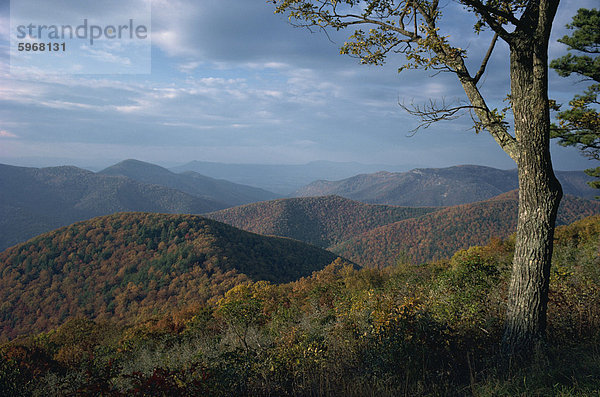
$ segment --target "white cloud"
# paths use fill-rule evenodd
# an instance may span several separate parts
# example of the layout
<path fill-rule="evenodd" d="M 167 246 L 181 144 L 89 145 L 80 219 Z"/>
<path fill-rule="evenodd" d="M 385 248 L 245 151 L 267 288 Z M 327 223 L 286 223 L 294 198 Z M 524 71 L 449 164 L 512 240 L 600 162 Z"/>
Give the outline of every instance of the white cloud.
<path fill-rule="evenodd" d="M 87 104 L 74 102 L 55 100 L 47 100 L 49 101 L 44 101 L 36 102 L 40 105 L 46 106 L 46 107 L 54 109 L 62 109 L 66 110 L 81 109 L 86 109 L 90 110 L 95 109 L 98 107 Z"/>
<path fill-rule="evenodd" d="M 318 143 L 312 140 L 305 139 L 303 140 L 296 140 L 291 143 L 295 146 L 306 147 L 308 147 L 318 145 L 316 144 Z"/>
<path fill-rule="evenodd" d="M 195 62 L 191 62 L 183 63 L 178 65 L 178 69 L 182 72 L 187 73 L 191 73 L 196 69 L 202 64 L 200 62 L 194 61 Z"/>
<path fill-rule="evenodd" d="M 110 52 L 102 50 L 93 49 L 88 46 L 84 45 L 80 47 L 88 56 L 99 61 L 112 63 L 120 65 L 131 65 L 131 60 L 126 57 L 122 57 Z"/>
<path fill-rule="evenodd" d="M 0 130 L 0 138 L 18 138 L 18 136 L 17 135 L 6 130 Z"/>
<path fill-rule="evenodd" d="M 397 100 L 422 104 L 429 100 L 444 97 L 448 100 L 465 97 L 455 75 L 419 71 L 395 72 L 402 58 L 395 58 L 383 67 L 360 66 L 356 60 L 339 55 L 336 44 L 330 43 L 324 35 L 293 28 L 272 13 L 272 6 L 264 1 L 232 0 L 153 0 L 153 45 L 163 51 L 154 60 L 154 74 L 146 77 L 47 75 L 31 69 L 19 74 L 10 74 L 0 67 L 0 113 L 3 129 L 18 131 L 21 139 L 5 139 L 0 150 L 19 144 L 21 155 L 67 155 L 81 150 L 93 157 L 114 149 L 117 157 L 144 157 L 150 161 L 159 157 L 178 160 L 209 156 L 215 161 L 270 158 L 284 162 L 333 158 L 377 162 L 378 151 L 386 150 L 386 160 L 414 151 L 422 158 L 441 156 L 441 152 L 432 154 L 431 146 L 438 143 L 451 154 L 453 137 L 468 127 L 468 117 L 461 121 L 434 126 L 416 139 L 406 140 L 405 134 L 419 122 L 402 112 Z M 481 86 L 491 102 L 502 99 L 506 94 L 507 80 L 505 49 L 499 47 Z M 469 68 L 476 68 L 489 42 L 475 36 L 467 47 L 471 56 Z M 118 56 L 113 62 L 126 62 L 127 53 L 115 46 L 110 48 Z M 461 32 L 472 33 L 472 27 L 454 27 L 451 33 L 459 41 Z M 99 45 L 91 55 L 105 57 Z M 57 141 L 45 151 L 46 141 Z M 336 41 L 345 34 L 332 33 Z M 0 34 L 4 22 L 0 16 Z M 102 142 L 120 146 L 102 146 Z M 31 117 L 34 108 L 37 116 Z"/>
<path fill-rule="evenodd" d="M 0 14 L 0 40 L 4 40 L 8 41 L 9 40 L 10 28 L 10 21 L 8 17 L 2 16 Z"/>
<path fill-rule="evenodd" d="M 171 56 L 178 56 L 195 55 L 196 53 L 190 49 L 185 47 L 180 44 L 182 40 L 181 35 L 177 31 L 171 30 L 163 30 L 161 31 L 154 31 L 152 36 L 153 40 L 153 44 L 157 46 Z"/>

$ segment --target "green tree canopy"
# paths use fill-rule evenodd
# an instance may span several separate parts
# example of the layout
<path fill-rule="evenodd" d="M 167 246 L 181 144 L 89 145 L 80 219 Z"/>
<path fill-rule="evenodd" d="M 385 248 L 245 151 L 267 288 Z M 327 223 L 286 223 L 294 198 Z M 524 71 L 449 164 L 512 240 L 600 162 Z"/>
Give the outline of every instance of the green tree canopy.
<path fill-rule="evenodd" d="M 558 125 L 553 125 L 552 137 L 558 138 L 561 145 L 577 147 L 585 156 L 591 159 L 600 161 L 600 118 L 598 94 L 600 90 L 600 45 L 600 11 L 596 9 L 579 9 L 572 22 L 566 26 L 573 31 L 570 36 L 566 35 L 558 41 L 568 46 L 568 54 L 552 61 L 550 65 L 560 76 L 567 77 L 573 74 L 595 82 L 584 90 L 583 94 L 577 95 L 569 102 L 569 108 L 558 113 Z M 586 174 L 600 178 L 600 166 L 586 170 Z M 600 180 L 596 180 L 589 183 L 593 187 L 600 188 Z"/>

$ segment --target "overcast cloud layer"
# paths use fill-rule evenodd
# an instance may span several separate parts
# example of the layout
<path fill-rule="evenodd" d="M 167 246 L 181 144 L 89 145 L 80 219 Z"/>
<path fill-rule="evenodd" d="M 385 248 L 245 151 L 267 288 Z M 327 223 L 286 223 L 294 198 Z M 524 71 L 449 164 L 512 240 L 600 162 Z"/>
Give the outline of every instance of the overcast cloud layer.
<path fill-rule="evenodd" d="M 403 59 L 391 58 L 385 67 L 362 66 L 354 59 L 338 54 L 348 32 L 331 32 L 330 37 L 290 26 L 284 17 L 273 14 L 273 5 L 262 0 L 152 0 L 152 73 L 148 75 L 51 75 L 31 69 L 17 75 L 9 71 L 8 42 L 9 13 L 7 0 L 0 0 L 0 50 L 2 54 L 0 69 L 0 161 L 25 164 L 33 157 L 49 164 L 64 159 L 80 164 L 108 163 L 128 158 L 136 158 L 157 163 L 172 164 L 195 160 L 246 163 L 300 163 L 316 160 L 353 161 L 404 166 L 445 166 L 470 163 L 513 169 L 514 164 L 485 132 L 477 135 L 471 130 L 470 117 L 437 124 L 410 137 L 410 132 L 419 122 L 400 108 L 398 102 L 423 103 L 429 99 L 464 100 L 464 96 L 454 76 L 420 71 L 396 72 Z M 447 1 L 444 11 L 449 21 L 445 26 L 451 40 L 464 40 L 458 45 L 469 50 L 471 68 L 479 62 L 489 43 L 489 34 L 472 35 L 472 17 L 455 3 Z M 491 61 L 482 89 L 492 107 L 503 107 L 508 88 L 506 46 L 500 45 Z M 556 21 L 550 53 L 550 59 L 563 55 L 565 48 L 554 40 L 567 32 L 564 28 L 579 7 L 594 7 L 595 1 L 563 1 Z M 574 79 L 564 79 L 551 72 L 551 97 L 565 103 L 585 86 Z M 574 149 L 554 149 L 555 166 L 559 169 L 580 169 L 593 166 Z"/>

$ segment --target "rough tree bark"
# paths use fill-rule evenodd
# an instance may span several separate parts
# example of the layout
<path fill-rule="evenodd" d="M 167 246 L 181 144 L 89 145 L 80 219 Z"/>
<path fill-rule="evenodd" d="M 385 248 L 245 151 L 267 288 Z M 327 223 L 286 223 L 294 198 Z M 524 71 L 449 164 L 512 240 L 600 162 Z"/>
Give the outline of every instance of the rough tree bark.
<path fill-rule="evenodd" d="M 548 93 L 548 62 L 547 51 L 551 24 L 559 1 L 540 1 L 539 9 L 523 16 L 523 27 L 514 32 L 510 48 L 511 97 L 516 138 L 519 146 L 518 154 L 515 159 L 518 168 L 519 186 L 519 208 L 516 243 L 509 292 L 505 332 L 503 340 L 503 350 L 508 353 L 529 351 L 544 338 L 545 332 L 550 268 L 552 255 L 554 227 L 559 204 L 562 197 L 562 189 L 553 171 L 549 150 L 550 132 L 550 122 Z"/>

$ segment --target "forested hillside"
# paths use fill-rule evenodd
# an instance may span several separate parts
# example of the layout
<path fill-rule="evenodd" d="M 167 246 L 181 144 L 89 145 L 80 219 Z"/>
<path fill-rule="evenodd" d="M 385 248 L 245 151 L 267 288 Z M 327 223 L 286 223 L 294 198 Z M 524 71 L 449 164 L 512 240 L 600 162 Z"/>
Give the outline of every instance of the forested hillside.
<path fill-rule="evenodd" d="M 456 250 L 486 243 L 493 237 L 506 237 L 515 231 L 518 205 L 518 192 L 514 190 L 485 201 L 444 208 L 428 207 L 405 207 L 365 204 L 338 196 L 308 197 L 276 200 L 251 204 L 210 213 L 206 216 L 248 231 L 263 234 L 289 237 L 328 249 L 363 266 L 388 266 L 398 261 L 421 262 L 449 257 Z M 559 225 L 567 224 L 587 216 L 600 213 L 600 202 L 566 195 L 561 204 L 557 221 Z"/>
<path fill-rule="evenodd" d="M 325 248 L 377 227 L 410 218 L 418 217 L 436 210 L 438 208 L 415 208 L 378 205 L 370 205 L 354 201 L 337 196 L 326 196 L 275 200 L 241 206 L 206 214 L 207 217 L 226 223 L 241 229 L 261 234 L 282 236 L 292 238 Z"/>
<path fill-rule="evenodd" d="M 516 190 L 486 201 L 450 207 L 416 218 L 408 219 L 374 229 L 329 248 L 330 250 L 363 266 L 377 267 L 393 265 L 398 262 L 407 261 L 413 263 L 419 263 L 449 257 L 457 250 L 488 243 L 492 237 L 504 238 L 515 232 L 518 212 L 518 194 Z M 567 224 L 587 216 L 600 213 L 600 202 L 583 199 L 567 195 L 562 200 L 556 224 L 562 225 Z"/>
<path fill-rule="evenodd" d="M 288 284 L 272 284 L 264 281 L 239 283 L 218 300 L 197 303 L 124 326 L 115 319 L 72 318 L 51 331 L 20 338 L 0 346 L 0 390 L 14 396 L 67 395 L 142 396 L 223 396 L 240 395 L 314 396 L 318 395 L 347 396 L 589 396 L 598 395 L 600 366 L 598 355 L 600 315 L 600 215 L 557 228 L 549 294 L 547 351 L 541 364 L 517 367 L 506 363 L 499 351 L 514 242 L 496 240 L 491 244 L 458 251 L 448 260 L 415 266 L 403 264 L 382 269 L 356 269 L 339 260 L 309 276 Z"/>
<path fill-rule="evenodd" d="M 235 285 L 247 280 L 267 280 L 273 282 L 285 282 L 298 279 L 324 267 L 336 258 L 334 254 L 290 239 L 261 236 L 236 229 L 225 224 L 197 216 L 138 213 L 123 213 L 88 220 L 45 234 L 0 253 L 0 337 L 7 338 L 26 332 L 39 331 L 60 324 L 69 316 L 84 315 L 98 319 L 110 319 L 119 323 L 126 323 L 145 315 L 164 312 L 191 303 L 201 303 L 216 298 Z"/>
<path fill-rule="evenodd" d="M 0 251 L 10 246 L 26 240 L 37 235 L 81 220 L 122 211 L 141 211 L 165 213 L 203 213 L 228 207 L 227 205 L 208 199 L 198 197 L 166 187 L 141 183 L 125 177 L 102 175 L 74 167 L 31 168 L 10 166 L 0 164 Z"/>

